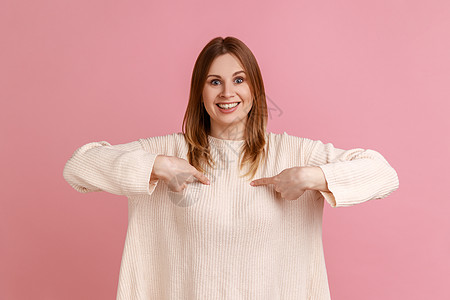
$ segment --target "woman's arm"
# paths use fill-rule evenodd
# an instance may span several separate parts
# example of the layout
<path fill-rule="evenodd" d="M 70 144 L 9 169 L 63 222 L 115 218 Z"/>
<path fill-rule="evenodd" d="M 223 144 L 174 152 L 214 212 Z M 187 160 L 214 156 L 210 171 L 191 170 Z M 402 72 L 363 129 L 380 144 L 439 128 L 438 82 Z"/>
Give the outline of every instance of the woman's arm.
<path fill-rule="evenodd" d="M 357 148 L 348 150 L 339 149 L 334 147 L 332 143 L 323 144 L 319 139 L 315 141 L 303 138 L 303 149 L 306 160 L 306 166 L 313 167 L 309 169 L 311 181 L 309 184 L 321 193 L 327 201 L 333 207 L 350 206 L 373 199 L 381 199 L 386 197 L 399 187 L 399 181 L 397 173 L 380 153 L 374 150 Z M 323 174 L 319 173 L 317 167 L 320 168 Z"/>
<path fill-rule="evenodd" d="M 154 163 L 158 154 L 148 152 L 144 150 L 141 141 L 137 140 L 126 144 L 112 145 L 105 141 L 88 143 L 82 146 L 75 151 L 66 163 L 64 167 L 63 174 L 64 179 L 77 191 L 83 193 L 103 191 L 118 195 L 152 194 L 158 182 L 157 177 L 151 178 Z"/>

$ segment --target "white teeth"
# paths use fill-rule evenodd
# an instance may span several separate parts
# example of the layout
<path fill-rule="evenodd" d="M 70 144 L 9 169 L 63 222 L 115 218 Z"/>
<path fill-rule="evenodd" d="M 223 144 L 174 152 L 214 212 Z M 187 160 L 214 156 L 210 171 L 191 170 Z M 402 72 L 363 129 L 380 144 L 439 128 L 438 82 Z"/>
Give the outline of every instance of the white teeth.
<path fill-rule="evenodd" d="M 232 104 L 218 104 L 219 107 L 226 109 L 232 108 L 238 105 L 238 103 L 234 103 Z"/>

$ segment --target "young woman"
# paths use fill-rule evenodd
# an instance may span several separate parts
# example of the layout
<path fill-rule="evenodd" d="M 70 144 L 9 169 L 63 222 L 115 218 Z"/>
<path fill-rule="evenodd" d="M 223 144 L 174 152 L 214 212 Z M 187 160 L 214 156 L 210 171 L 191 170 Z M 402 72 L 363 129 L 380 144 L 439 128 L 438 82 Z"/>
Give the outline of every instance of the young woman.
<path fill-rule="evenodd" d="M 66 163 L 63 174 L 66 181 L 76 190 L 83 193 L 101 191 L 128 197 L 129 221 L 120 271 L 117 299 L 329 299 L 330 295 L 322 243 L 322 220 L 324 200 L 332 207 L 346 207 L 370 200 L 384 198 L 399 187 L 398 175 L 380 153 L 369 149 L 343 150 L 317 140 L 267 132 L 267 107 L 262 77 L 255 57 L 244 43 L 233 37 L 217 37 L 210 41 L 199 54 L 193 70 L 189 100 L 183 123 L 183 132 L 141 139 L 124 144 L 112 145 L 105 141 L 87 143 L 77 149 Z"/>

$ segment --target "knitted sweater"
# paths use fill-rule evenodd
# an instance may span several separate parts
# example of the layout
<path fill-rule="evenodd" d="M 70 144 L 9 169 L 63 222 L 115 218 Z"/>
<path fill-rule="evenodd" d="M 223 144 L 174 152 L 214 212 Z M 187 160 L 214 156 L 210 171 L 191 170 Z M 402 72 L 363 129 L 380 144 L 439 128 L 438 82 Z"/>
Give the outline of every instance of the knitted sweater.
<path fill-rule="evenodd" d="M 159 154 L 187 159 L 188 148 L 182 132 L 141 139 L 127 143 L 114 145 L 104 141 L 88 143 L 77 149 L 65 164 L 63 177 L 77 191 L 83 193 L 101 191 L 126 196 L 128 200 L 128 226 L 122 258 L 117 291 L 117 299 L 271 299 L 330 299 L 330 295 L 322 241 L 322 221 L 324 200 L 332 207 L 344 207 L 386 197 L 399 187 L 398 174 L 378 151 L 357 148 L 349 150 L 335 148 L 333 144 L 289 135 L 266 132 L 267 159 L 259 167 L 254 179 L 276 175 L 285 169 L 297 166 L 319 166 L 324 172 L 330 192 L 308 190 L 296 200 L 283 200 L 273 185 L 251 186 L 248 179 L 239 176 L 238 154 L 245 140 L 226 140 L 208 136 L 211 154 L 217 165 L 214 170 L 206 166 L 205 176 L 211 181 L 209 186 L 194 180 L 182 192 L 172 192 L 163 180 L 149 182 L 155 158 Z"/>

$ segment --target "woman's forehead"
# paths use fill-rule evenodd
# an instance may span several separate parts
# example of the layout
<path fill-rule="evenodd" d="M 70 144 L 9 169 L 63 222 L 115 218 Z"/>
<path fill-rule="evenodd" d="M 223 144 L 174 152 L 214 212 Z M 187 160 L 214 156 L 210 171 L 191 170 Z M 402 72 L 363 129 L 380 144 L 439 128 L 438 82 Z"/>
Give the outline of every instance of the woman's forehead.
<path fill-rule="evenodd" d="M 208 75 L 211 74 L 227 76 L 232 76 L 237 72 L 241 71 L 245 71 L 243 67 L 239 61 L 235 56 L 228 53 L 226 53 L 215 58 L 212 63 L 209 69 Z"/>

